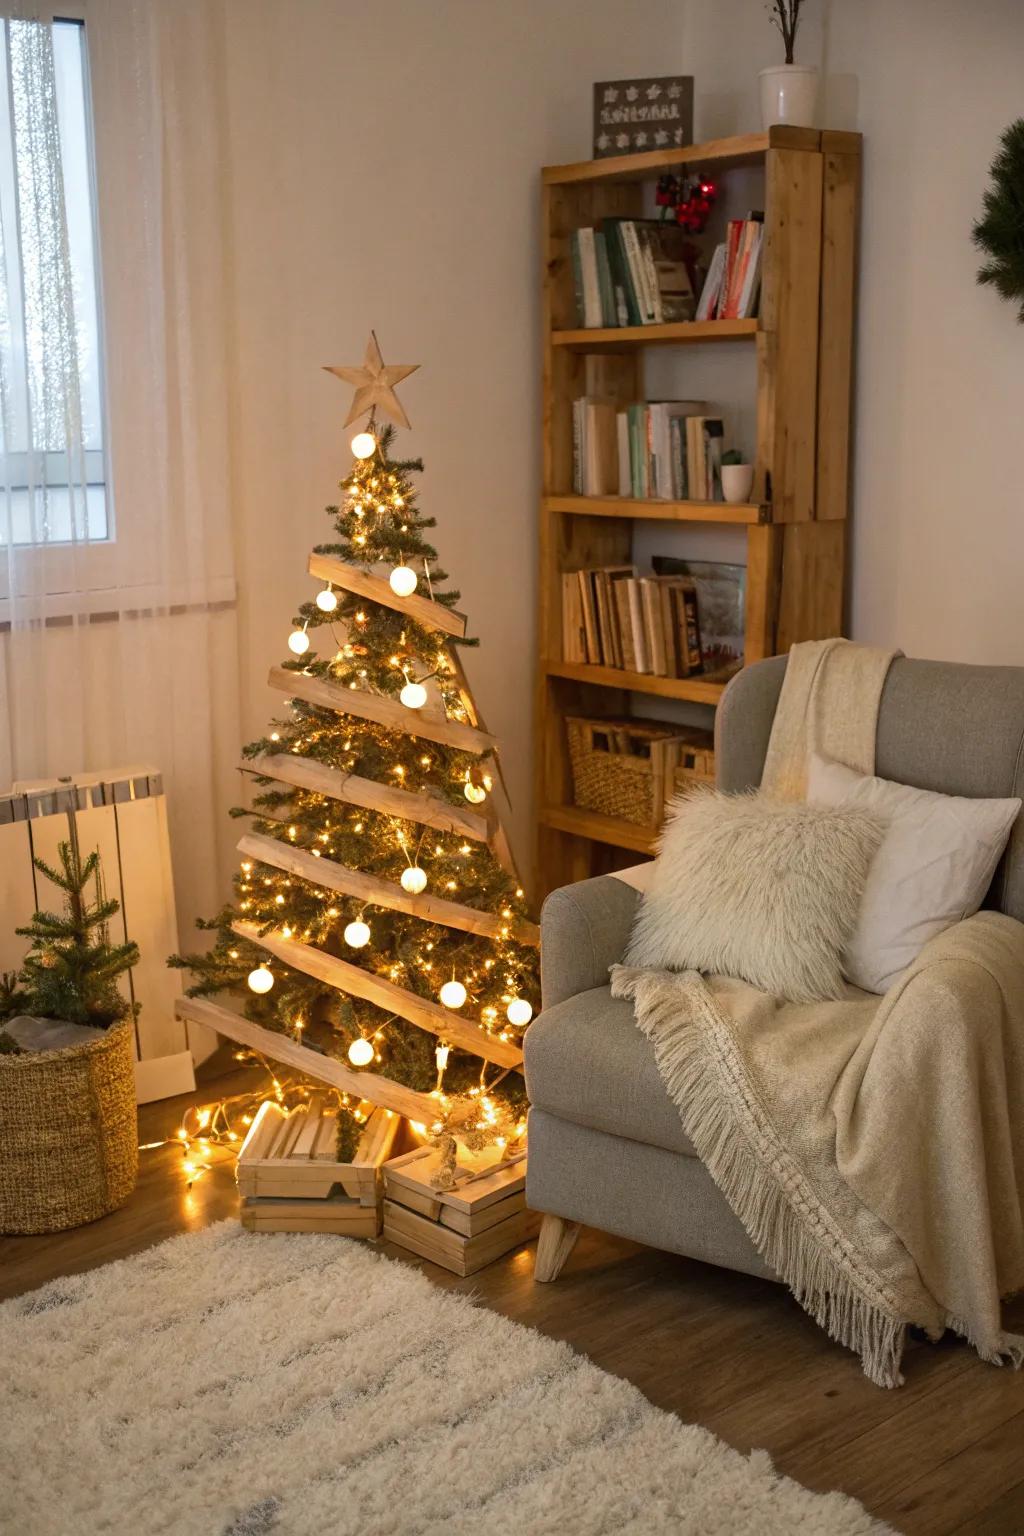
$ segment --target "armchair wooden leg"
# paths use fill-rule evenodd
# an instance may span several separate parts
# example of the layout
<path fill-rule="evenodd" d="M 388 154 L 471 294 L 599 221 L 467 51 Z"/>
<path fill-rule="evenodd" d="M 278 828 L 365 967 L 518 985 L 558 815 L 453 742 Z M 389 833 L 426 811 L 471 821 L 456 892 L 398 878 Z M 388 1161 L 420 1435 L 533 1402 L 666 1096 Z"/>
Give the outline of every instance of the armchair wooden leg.
<path fill-rule="evenodd" d="M 579 1224 L 551 1214 L 544 1214 L 537 1243 L 534 1272 L 534 1280 L 540 1282 L 553 1281 L 558 1277 L 574 1246 L 580 1230 Z"/>

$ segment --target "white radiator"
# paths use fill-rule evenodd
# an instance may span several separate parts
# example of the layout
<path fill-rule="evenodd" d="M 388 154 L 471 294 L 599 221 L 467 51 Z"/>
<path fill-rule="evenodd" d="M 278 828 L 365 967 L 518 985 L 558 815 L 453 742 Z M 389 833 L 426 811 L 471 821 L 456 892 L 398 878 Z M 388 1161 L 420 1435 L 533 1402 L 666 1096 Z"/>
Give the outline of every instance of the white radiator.
<path fill-rule="evenodd" d="M 75 806 L 82 854 L 98 847 L 106 893 L 119 901 L 121 910 L 111 922 L 112 938 L 134 940 L 140 951 L 140 962 L 121 979 L 123 992 L 142 1006 L 135 1027 L 136 1087 L 140 1104 L 195 1089 L 194 1067 L 213 1051 L 217 1038 L 209 1031 L 175 1018 L 175 1004 L 182 991 L 182 973 L 167 968 L 166 957 L 179 949 L 165 796 L 160 773 L 148 767 L 74 776 L 69 780 L 22 781 L 0 799 L 0 970 L 18 969 L 27 943 L 13 933 L 16 926 L 24 926 L 37 908 L 60 909 L 61 892 L 32 866 L 35 855 L 58 867 L 57 846 L 68 837 L 67 810 Z"/>

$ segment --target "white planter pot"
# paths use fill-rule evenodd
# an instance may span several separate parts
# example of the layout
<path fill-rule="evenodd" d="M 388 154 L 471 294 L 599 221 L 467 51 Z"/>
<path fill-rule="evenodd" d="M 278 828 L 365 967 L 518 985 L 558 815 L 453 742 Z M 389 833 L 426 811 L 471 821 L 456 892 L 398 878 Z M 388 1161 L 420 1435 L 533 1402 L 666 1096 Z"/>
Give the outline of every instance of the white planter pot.
<path fill-rule="evenodd" d="M 721 465 L 722 492 L 726 502 L 737 504 L 747 502 L 752 488 L 754 468 L 751 464 Z"/>
<path fill-rule="evenodd" d="M 784 124 L 799 127 L 815 127 L 819 74 L 816 68 L 794 64 L 784 64 L 763 69 L 759 73 L 762 123 L 765 130 L 776 124 Z"/>

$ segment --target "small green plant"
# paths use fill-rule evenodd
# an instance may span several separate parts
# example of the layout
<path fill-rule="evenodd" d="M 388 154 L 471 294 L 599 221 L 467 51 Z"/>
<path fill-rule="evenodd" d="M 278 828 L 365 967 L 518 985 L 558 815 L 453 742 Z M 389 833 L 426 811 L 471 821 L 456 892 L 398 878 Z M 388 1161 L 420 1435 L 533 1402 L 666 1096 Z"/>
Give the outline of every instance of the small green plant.
<path fill-rule="evenodd" d="M 737 465 L 741 465 L 747 462 L 740 450 L 736 449 L 729 449 L 723 453 L 721 462 L 723 466 Z"/>
<path fill-rule="evenodd" d="M 34 859 L 35 868 L 66 894 L 63 914 L 37 910 L 29 924 L 15 931 L 32 941 L 21 971 L 7 995 L 18 995 L 17 1012 L 103 1029 L 137 1013 L 137 1005 L 127 1002 L 118 989 L 117 978 L 139 961 L 139 952 L 135 942 L 110 943 L 108 922 L 119 910 L 119 902 L 105 896 L 97 850 L 82 860 L 74 817 L 70 816 L 70 840 L 59 843 L 59 870 L 39 858 Z"/>
<path fill-rule="evenodd" d="M 1019 306 L 1017 314 L 1018 322 L 1024 324 L 1024 117 L 1012 123 L 1002 135 L 1000 148 L 991 166 L 991 184 L 983 195 L 983 217 L 974 224 L 972 234 L 974 243 L 988 258 L 977 274 L 980 284 L 993 286 L 1001 297 Z"/>

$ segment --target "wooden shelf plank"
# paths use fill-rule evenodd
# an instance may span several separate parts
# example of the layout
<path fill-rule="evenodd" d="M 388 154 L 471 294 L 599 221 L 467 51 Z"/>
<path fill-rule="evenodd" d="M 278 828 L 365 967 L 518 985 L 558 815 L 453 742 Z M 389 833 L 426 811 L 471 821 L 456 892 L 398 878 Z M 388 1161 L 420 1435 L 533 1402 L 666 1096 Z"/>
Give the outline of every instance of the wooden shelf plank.
<path fill-rule="evenodd" d="M 586 352 L 629 350 L 638 346 L 694 344 L 752 339 L 757 335 L 759 323 L 755 317 L 749 319 L 694 321 L 622 327 L 581 328 L 551 331 L 550 342 L 554 347 L 567 347 Z"/>
<path fill-rule="evenodd" d="M 449 831 L 476 841 L 488 842 L 491 836 L 491 825 L 488 817 L 470 809 L 456 806 L 425 790 L 411 792 L 328 767 L 312 759 L 293 753 L 277 753 L 258 756 L 239 765 L 243 772 L 256 774 L 333 799 L 443 831 Z"/>
<path fill-rule="evenodd" d="M 542 498 L 545 511 L 576 515 L 618 517 L 633 519 L 737 525 L 756 525 L 771 522 L 771 507 L 767 504 L 737 504 L 684 500 L 641 499 L 604 496 L 553 495 Z"/>
<path fill-rule="evenodd" d="M 814 150 L 819 148 L 821 136 L 817 130 L 793 128 L 780 125 L 766 132 L 750 133 L 683 147 L 546 167 L 542 171 L 543 183 L 548 186 L 582 183 L 596 184 L 647 180 L 686 165 L 721 170 L 736 166 L 756 164 L 763 159 L 769 147 Z"/>
<path fill-rule="evenodd" d="M 257 924 L 234 922 L 233 931 L 259 945 L 288 965 L 348 994 L 374 1004 L 390 1014 L 394 1014 L 459 1048 L 502 1067 L 518 1067 L 523 1060 L 520 1046 L 489 1033 L 478 1025 L 439 1004 L 432 1002 L 362 968 L 294 939 L 286 939 L 276 929 L 262 935 Z"/>
<path fill-rule="evenodd" d="M 359 596 L 406 614 L 409 618 L 426 627 L 459 637 L 464 637 L 467 623 L 466 617 L 416 592 L 406 597 L 400 597 L 393 592 L 388 581 L 369 572 L 332 557 L 311 553 L 308 559 L 308 574 Z"/>
<path fill-rule="evenodd" d="M 719 702 L 728 680 L 715 680 L 702 677 L 674 678 L 635 673 L 598 665 L 551 660 L 544 665 L 547 675 L 590 684 L 663 697 L 715 705 Z"/>
<path fill-rule="evenodd" d="M 271 1058 L 285 1063 L 311 1078 L 406 1117 L 429 1125 L 437 1116 L 437 1103 L 432 1097 L 374 1073 L 354 1070 L 337 1060 L 315 1051 L 206 999 L 182 997 L 176 1003 L 176 1013 L 179 1018 L 201 1024 L 238 1043 L 256 1050 Z"/>
<path fill-rule="evenodd" d="M 355 870 L 272 837 L 250 832 L 242 836 L 237 845 L 239 853 L 325 888 L 379 906 L 462 931 L 493 938 L 509 933 L 521 943 L 539 947 L 540 931 L 534 923 L 508 920 L 432 894 L 409 895 L 396 883 Z"/>
<path fill-rule="evenodd" d="M 607 816 L 577 807 L 548 805 L 541 809 L 540 820 L 542 825 L 580 837 L 645 854 L 653 853 L 658 832 L 654 829 L 633 824 L 618 818 Z"/>
<path fill-rule="evenodd" d="M 487 733 L 423 709 L 408 709 L 397 700 L 342 685 L 301 672 L 276 666 L 271 668 L 268 677 L 269 686 L 310 703 L 364 719 L 404 734 L 441 743 L 478 756 L 493 752 L 497 744 L 495 738 Z"/>

